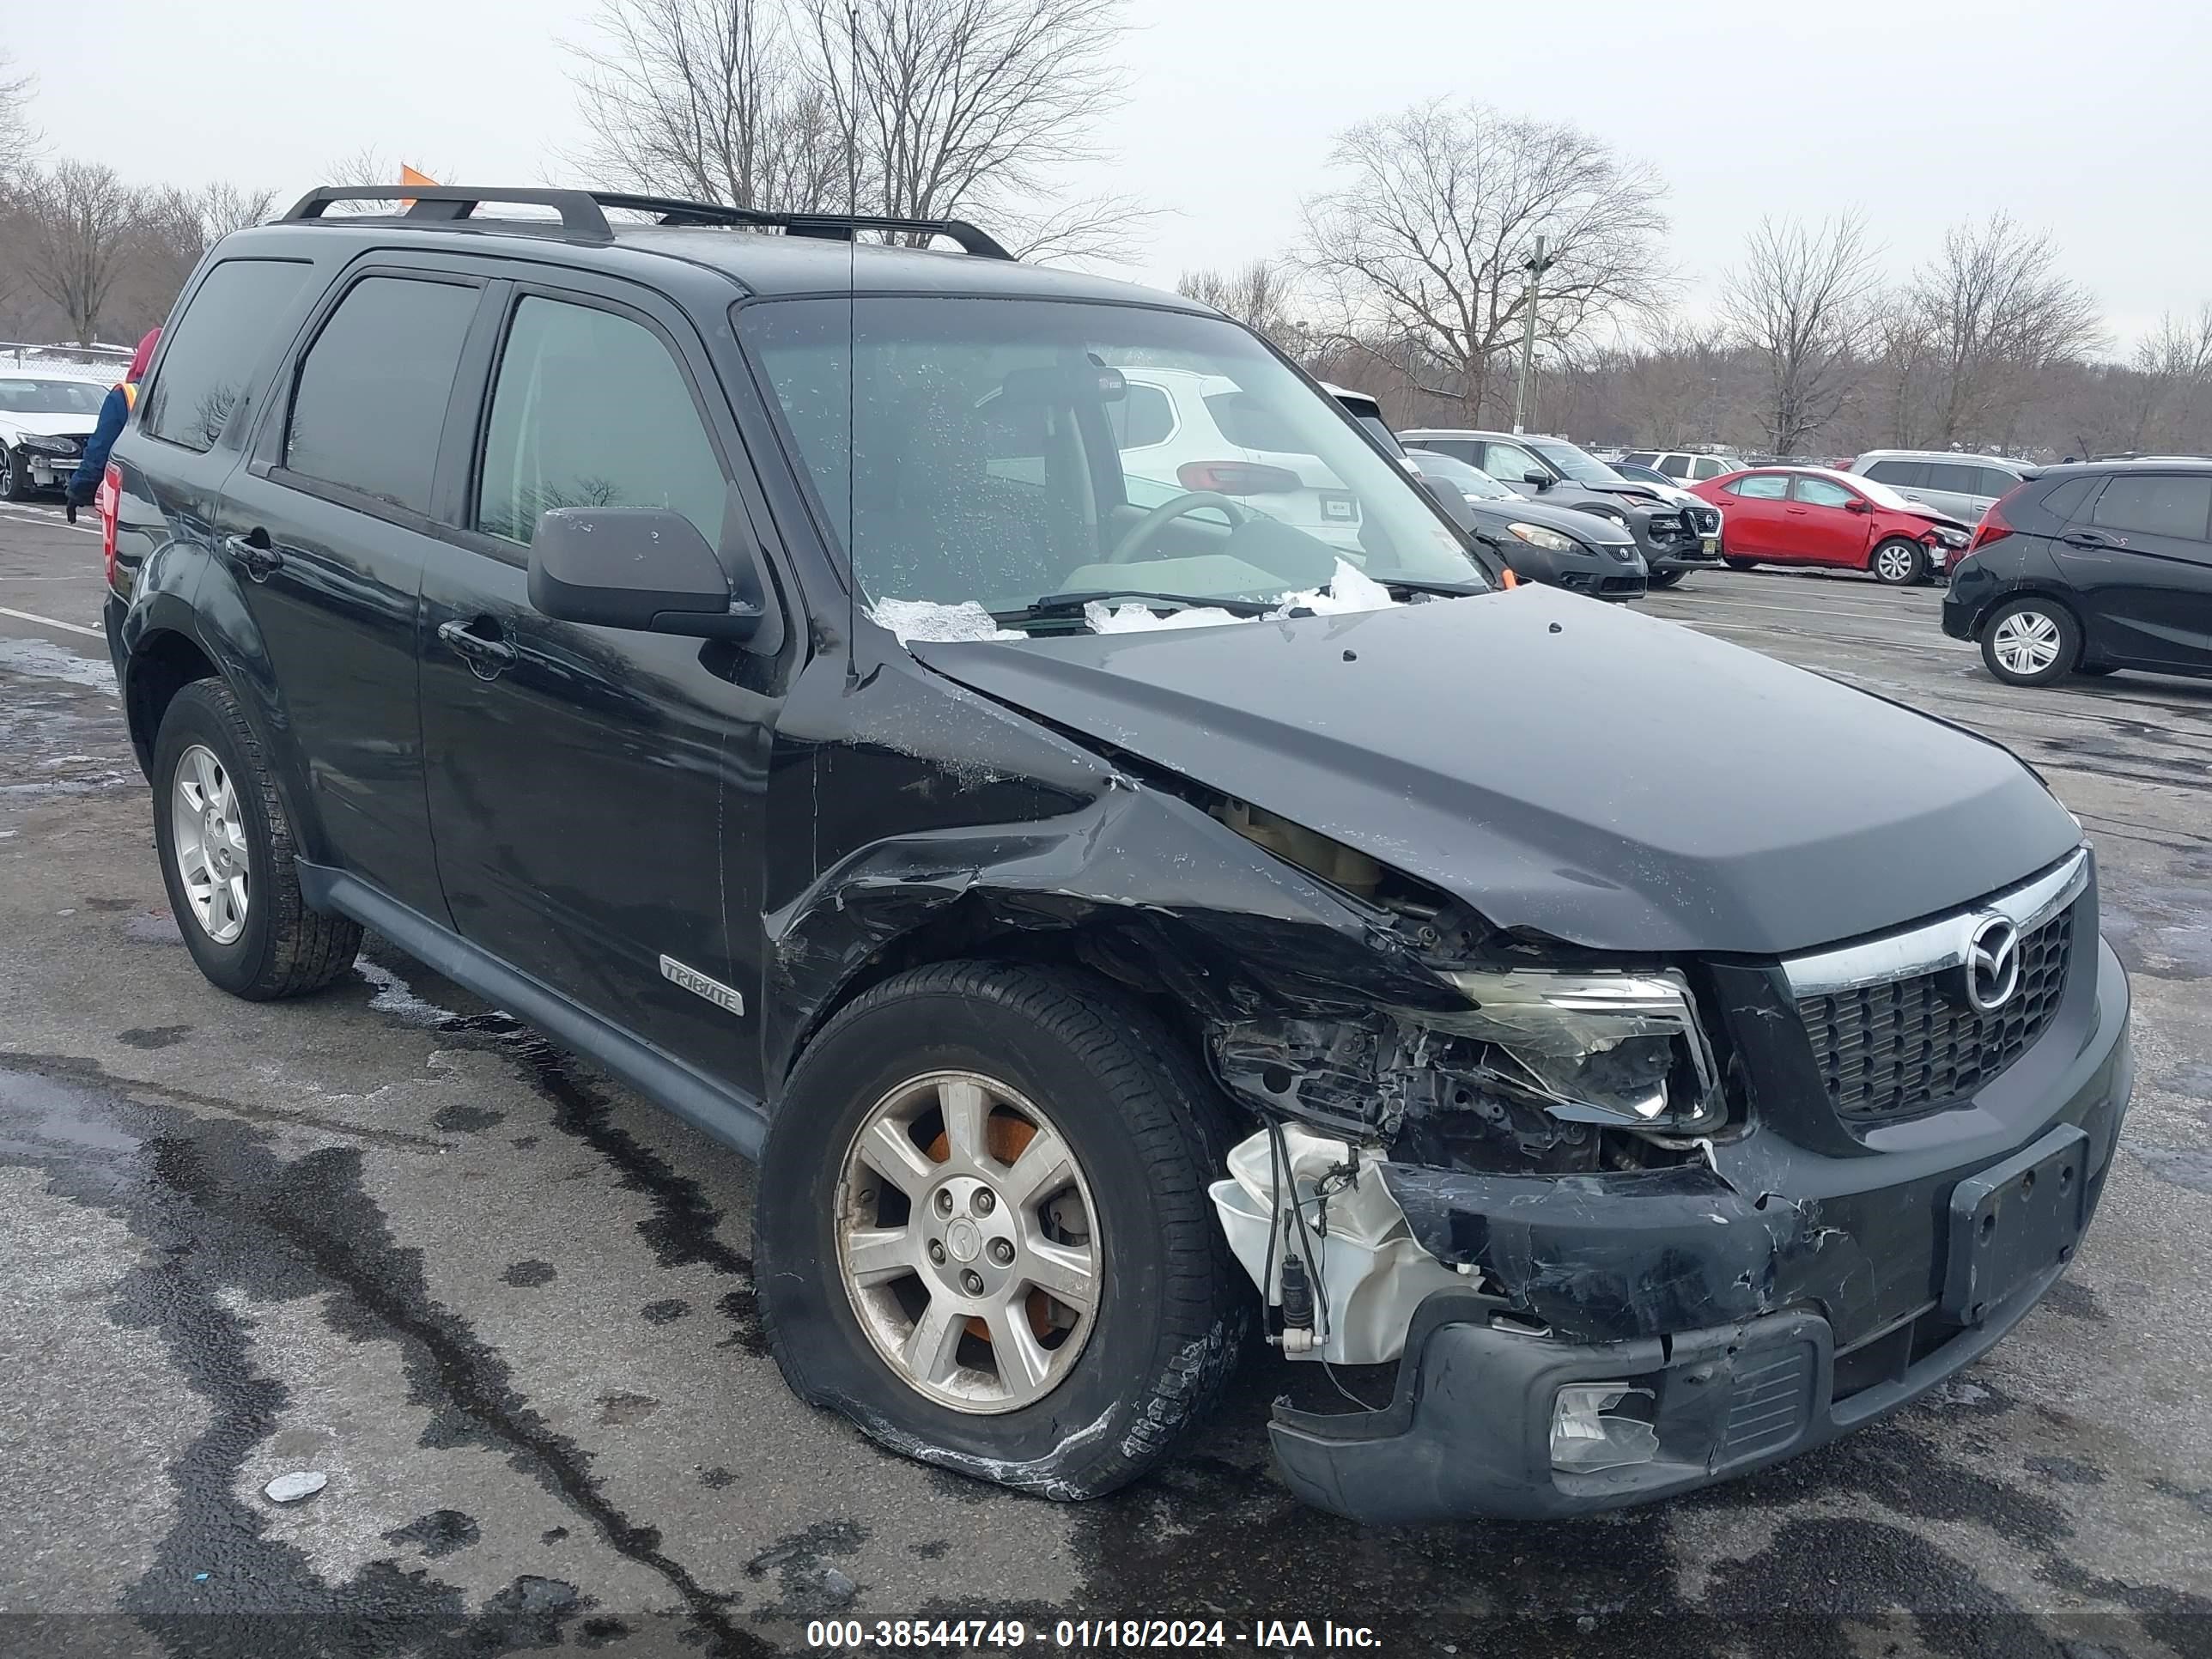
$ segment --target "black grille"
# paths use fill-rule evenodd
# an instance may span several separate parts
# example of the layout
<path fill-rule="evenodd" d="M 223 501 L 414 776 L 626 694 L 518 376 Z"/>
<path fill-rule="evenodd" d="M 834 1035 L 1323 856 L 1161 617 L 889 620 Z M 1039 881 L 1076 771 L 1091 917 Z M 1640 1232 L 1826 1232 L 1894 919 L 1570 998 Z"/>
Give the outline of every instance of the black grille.
<path fill-rule="evenodd" d="M 1699 535 L 1713 534 L 1718 529 L 1721 516 L 1718 509 L 1708 507 L 1684 508 L 1685 515 Z"/>
<path fill-rule="evenodd" d="M 1840 1118 L 1875 1124 L 1907 1119 L 1942 1108 L 1978 1088 L 2008 1067 L 2041 1034 L 2063 999 L 2075 927 L 2070 908 L 2021 939 L 2021 978 L 2014 996 L 1995 1013 L 1979 1013 L 1952 993 L 1948 973 L 1929 974 L 1832 994 L 1803 998 L 1797 1004 L 1829 1100 Z"/>
<path fill-rule="evenodd" d="M 1654 542 L 1673 541 L 1681 538 L 1685 532 L 1682 520 L 1679 513 L 1653 515 L 1648 524 L 1648 532 Z"/>
<path fill-rule="evenodd" d="M 1797 1340 L 1777 1348 L 1737 1355 L 1728 1409 L 1713 1462 L 1718 1466 L 1759 1455 L 1787 1447 L 1802 1436 L 1811 1416 L 1816 1356 L 1808 1342 Z"/>

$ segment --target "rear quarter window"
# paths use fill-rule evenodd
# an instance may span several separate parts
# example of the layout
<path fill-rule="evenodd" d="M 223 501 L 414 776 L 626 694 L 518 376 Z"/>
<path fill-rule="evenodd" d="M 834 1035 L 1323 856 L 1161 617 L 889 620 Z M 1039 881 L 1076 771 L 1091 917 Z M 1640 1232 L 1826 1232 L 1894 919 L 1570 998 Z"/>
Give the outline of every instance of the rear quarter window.
<path fill-rule="evenodd" d="M 2077 521 L 2098 480 L 2093 477 L 2077 477 L 2064 480 L 2055 485 L 2042 498 L 2040 504 L 2044 511 L 2062 522 Z"/>
<path fill-rule="evenodd" d="M 290 312 L 313 270 L 307 261 L 228 259 L 210 269 L 165 341 L 145 401 L 141 426 L 155 439 L 201 453 L 211 448 L 231 415 L 246 396 L 263 357 L 275 342 L 276 325 Z"/>
<path fill-rule="evenodd" d="M 1929 470 L 1927 463 L 1897 459 L 1886 459 L 1875 463 L 1867 469 L 1866 476 L 1874 480 L 1899 488 L 1927 487 L 1929 483 Z"/>

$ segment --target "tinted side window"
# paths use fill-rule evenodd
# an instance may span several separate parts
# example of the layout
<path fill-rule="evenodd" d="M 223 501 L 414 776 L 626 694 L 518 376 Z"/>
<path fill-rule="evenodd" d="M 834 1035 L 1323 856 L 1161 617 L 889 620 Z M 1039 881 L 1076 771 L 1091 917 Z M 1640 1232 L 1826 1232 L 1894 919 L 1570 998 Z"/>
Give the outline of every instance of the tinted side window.
<path fill-rule="evenodd" d="M 1519 485 L 1531 472 L 1549 480 L 1552 473 L 1532 453 L 1516 445 L 1491 441 L 1486 446 L 1486 459 L 1479 465 L 1492 476 L 1510 485 Z"/>
<path fill-rule="evenodd" d="M 1787 494 L 1789 479 L 1782 475 L 1757 475 L 1742 478 L 1726 487 L 1729 492 L 1747 499 L 1764 500 L 1780 500 Z"/>
<path fill-rule="evenodd" d="M 1795 492 L 1796 499 L 1808 504 L 1835 508 L 1844 507 L 1856 497 L 1853 492 L 1844 486 L 1828 480 L 1801 476 L 1795 479 Z"/>
<path fill-rule="evenodd" d="M 1886 459 L 1874 464 L 1868 469 L 1867 475 L 1871 479 L 1899 488 L 1929 487 L 1929 470 L 1926 462 Z"/>
<path fill-rule="evenodd" d="M 2044 510 L 2062 522 L 2070 522 L 2078 519 L 2087 502 L 2089 494 L 2099 480 L 2092 477 L 2077 477 L 2063 482 L 2054 487 L 2042 498 L 2041 504 Z"/>
<path fill-rule="evenodd" d="M 1721 476 L 1723 472 L 1732 469 L 1718 459 L 1708 457 L 1694 459 L 1690 477 L 1697 480 L 1703 481 Z"/>
<path fill-rule="evenodd" d="M 373 276 L 349 289 L 301 359 L 287 428 L 283 464 L 292 473 L 348 488 L 419 514 L 427 514 L 441 432 L 464 337 L 476 311 L 479 290 L 472 285 Z"/>
<path fill-rule="evenodd" d="M 1680 479 L 1688 476 L 1691 459 L 1683 454 L 1671 453 L 1662 457 L 1657 464 L 1657 470 L 1670 478 Z"/>
<path fill-rule="evenodd" d="M 1299 440 L 1291 432 L 1276 410 L 1244 392 L 1217 392 L 1205 397 L 1205 404 L 1224 438 L 1231 444 L 1250 449 L 1277 452 L 1295 451 L 1301 447 Z"/>
<path fill-rule="evenodd" d="M 1657 452 L 1629 452 L 1621 458 L 1625 463 L 1648 467 L 1651 466 L 1658 458 Z"/>
<path fill-rule="evenodd" d="M 514 315 L 497 372 L 479 488 L 478 529 L 527 545 L 541 512 L 562 507 L 657 507 L 678 510 L 696 525 L 711 544 L 720 544 L 726 481 L 686 381 L 661 339 L 641 324 L 608 311 L 526 295 Z"/>
<path fill-rule="evenodd" d="M 287 312 L 312 272 L 312 265 L 298 261 L 232 259 L 214 266 L 165 343 L 158 374 L 147 393 L 142 426 L 155 437 L 198 452 L 210 449 L 229 416 L 246 392 L 248 378 L 270 339 L 271 324 Z"/>
<path fill-rule="evenodd" d="M 2120 475 L 2111 477 L 2092 511 L 2090 523 L 2112 532 L 2205 540 L 2208 536 L 2208 524 L 2212 522 L 2212 477 Z"/>
<path fill-rule="evenodd" d="M 1984 467 L 1980 469 L 1981 484 L 1978 494 L 1994 498 L 2002 495 L 2021 482 L 2016 476 L 2000 469 Z"/>
<path fill-rule="evenodd" d="M 1173 407 L 1168 394 L 1158 387 L 1129 381 L 1123 399 L 1107 405 L 1118 449 L 1125 450 L 1152 446 L 1166 441 L 1176 426 Z"/>
<path fill-rule="evenodd" d="M 1979 494 L 1980 468 L 1960 464 L 1938 462 L 1927 464 L 1926 489 L 1969 495 Z"/>

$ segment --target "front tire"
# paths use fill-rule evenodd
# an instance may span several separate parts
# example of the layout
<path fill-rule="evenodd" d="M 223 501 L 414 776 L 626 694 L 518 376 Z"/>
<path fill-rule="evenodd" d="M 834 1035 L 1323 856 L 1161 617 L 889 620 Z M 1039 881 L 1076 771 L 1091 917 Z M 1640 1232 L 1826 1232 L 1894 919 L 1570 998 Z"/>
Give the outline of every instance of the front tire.
<path fill-rule="evenodd" d="M 1912 586 L 1925 580 L 1928 569 L 1926 550 L 1919 544 L 1903 538 L 1893 538 L 1877 545 L 1870 557 L 1869 568 L 1879 581 L 1892 586 Z"/>
<path fill-rule="evenodd" d="M 218 679 L 193 682 L 178 692 L 164 713 L 155 746 L 155 838 L 169 902 L 187 948 L 210 982 L 246 1000 L 270 1000 L 321 988 L 351 968 L 362 930 L 349 919 L 319 914 L 306 906 L 299 887 L 291 828 L 258 742 L 231 690 Z"/>
<path fill-rule="evenodd" d="M 1741 573 L 1751 571 L 1757 568 L 1758 561 L 1746 557 L 1731 556 L 1724 557 L 1724 562 L 1729 569 Z"/>
<path fill-rule="evenodd" d="M 1684 569 L 1674 569 L 1662 572 L 1655 570 L 1649 573 L 1648 586 L 1653 589 L 1670 589 L 1680 584 L 1689 573 Z"/>
<path fill-rule="evenodd" d="M 34 492 L 28 460 L 21 452 L 0 444 L 0 497 L 10 501 L 21 501 L 29 500 Z"/>
<path fill-rule="evenodd" d="M 770 1347 L 789 1385 L 811 1403 L 839 1410 L 886 1447 L 945 1468 L 1058 1499 L 1085 1499 L 1124 1486 L 1159 1461 L 1210 1408 L 1241 1354 L 1253 1291 L 1226 1251 L 1206 1188 L 1222 1168 L 1228 1135 L 1222 1103 L 1207 1077 L 1158 1019 L 1103 981 L 1015 964 L 969 961 L 917 968 L 871 989 L 831 1019 L 795 1066 L 763 1148 L 754 1220 L 756 1281 Z"/>
<path fill-rule="evenodd" d="M 2048 686 L 2072 672 L 2081 655 L 2081 628 L 2069 610 L 2050 599 L 2031 597 L 2014 600 L 1999 607 L 1982 626 L 1980 642 L 1984 664 L 1993 676 L 2006 684 L 2024 686 Z"/>

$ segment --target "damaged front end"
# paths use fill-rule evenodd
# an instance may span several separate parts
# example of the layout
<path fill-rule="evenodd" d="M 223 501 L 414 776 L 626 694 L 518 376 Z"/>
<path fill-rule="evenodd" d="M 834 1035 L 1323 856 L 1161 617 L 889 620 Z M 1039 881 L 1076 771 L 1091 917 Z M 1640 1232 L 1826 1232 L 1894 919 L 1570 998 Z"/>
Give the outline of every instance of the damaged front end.
<path fill-rule="evenodd" d="M 1951 1111 L 1869 1132 L 1840 1122 L 1812 1064 L 1784 963 L 1649 960 L 1602 965 L 1559 943 L 1490 938 L 1455 953 L 1430 928 L 1426 964 L 1465 1006 L 1372 1006 L 1215 1020 L 1207 1034 L 1216 1077 L 1261 1122 L 1210 1189 L 1226 1237 L 1266 1303 L 1270 1340 L 1288 1360 L 1397 1368 L 1391 1400 L 1377 1409 L 1309 1413 L 1279 1401 L 1271 1432 L 1285 1478 L 1308 1501 L 1370 1522 L 1580 1513 L 1680 1492 L 1796 1453 L 1908 1401 L 1987 1350 L 2053 1283 L 2094 1207 L 2129 1091 L 2125 981 L 2106 948 L 2086 953 L 2037 1055 Z M 1977 1255 L 2002 1237 L 2008 1253 L 1969 1291 Z"/>

